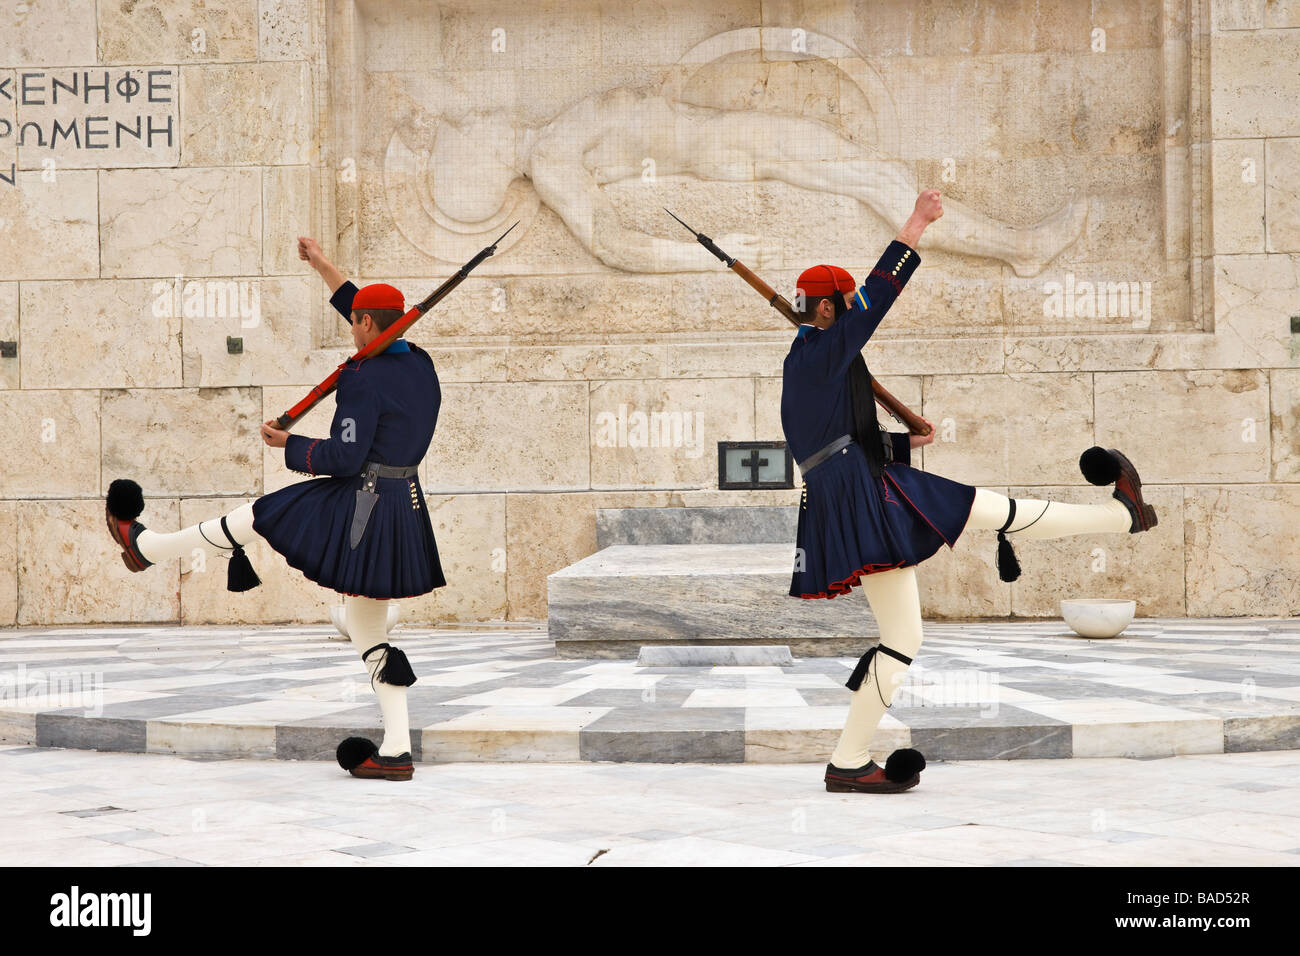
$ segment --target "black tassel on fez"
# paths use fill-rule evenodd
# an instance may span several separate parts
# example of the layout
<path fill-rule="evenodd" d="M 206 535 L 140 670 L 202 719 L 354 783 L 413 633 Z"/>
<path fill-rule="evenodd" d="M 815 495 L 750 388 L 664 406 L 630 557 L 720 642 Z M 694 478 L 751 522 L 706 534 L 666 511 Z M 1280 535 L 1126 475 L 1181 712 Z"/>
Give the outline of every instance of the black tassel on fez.
<path fill-rule="evenodd" d="M 380 643 L 370 648 L 362 655 L 364 661 L 374 652 L 382 650 L 384 654 L 383 662 L 373 676 L 381 682 L 394 686 L 412 686 L 417 679 L 404 652 L 388 643 Z"/>
<path fill-rule="evenodd" d="M 226 519 L 223 515 L 221 519 L 221 527 L 223 532 L 234 547 L 229 563 L 228 572 L 228 591 L 235 592 L 244 592 L 260 585 L 261 582 L 242 546 L 238 544 L 228 530 Z"/>

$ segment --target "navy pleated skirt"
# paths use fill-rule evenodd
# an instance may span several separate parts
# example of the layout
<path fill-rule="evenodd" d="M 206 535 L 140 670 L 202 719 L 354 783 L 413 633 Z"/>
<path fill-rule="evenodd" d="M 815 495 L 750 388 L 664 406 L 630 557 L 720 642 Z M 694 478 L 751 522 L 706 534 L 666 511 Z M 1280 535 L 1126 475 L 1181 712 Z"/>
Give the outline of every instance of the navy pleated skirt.
<path fill-rule="evenodd" d="M 855 443 L 810 471 L 805 480 L 805 491 L 798 515 L 796 560 L 789 594 L 802 598 L 833 598 L 861 584 L 861 575 L 917 565 L 935 554 L 942 545 L 953 546 L 967 523 L 977 488 L 895 462 L 886 464 L 881 477 L 872 479 L 864 451 Z"/>
<path fill-rule="evenodd" d="M 348 545 L 357 492 L 363 480 L 359 477 L 321 477 L 297 483 L 258 498 L 253 504 L 253 527 L 288 563 L 314 582 L 344 594 L 382 599 L 419 596 L 446 584 L 418 478 L 379 478 L 377 489 L 378 497 L 363 536 L 354 550 Z"/>

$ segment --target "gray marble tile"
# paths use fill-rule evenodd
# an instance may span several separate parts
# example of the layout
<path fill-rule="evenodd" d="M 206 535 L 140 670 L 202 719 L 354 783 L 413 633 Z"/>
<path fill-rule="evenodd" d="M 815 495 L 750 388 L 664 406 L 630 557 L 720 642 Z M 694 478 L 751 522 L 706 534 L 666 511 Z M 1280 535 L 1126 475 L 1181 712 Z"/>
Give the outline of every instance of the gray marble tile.
<path fill-rule="evenodd" d="M 1273 750 L 1300 750 L 1300 714 L 1283 714 L 1274 716 L 1224 717 L 1224 752 L 1239 752 Z"/>
<path fill-rule="evenodd" d="M 851 702 L 852 692 L 845 687 L 840 689 L 832 688 L 796 688 L 799 694 L 809 706 L 846 706 Z M 846 680 L 848 672 L 845 673 Z"/>
<path fill-rule="evenodd" d="M 369 858 L 397 855 L 414 852 L 414 848 L 386 843 L 378 842 L 353 846 L 335 848 L 334 852 L 360 857 Z"/>
<path fill-rule="evenodd" d="M 1261 687 L 1300 687 L 1300 678 L 1295 675 L 1279 674 L 1256 670 L 1244 666 L 1240 668 L 1228 669 L 1180 670 L 1166 671 L 1171 675 L 1195 679 L 1228 682 L 1237 682 L 1249 679 Z"/>
<path fill-rule="evenodd" d="M 1071 725 L 1062 723 L 1057 725 L 1006 726 L 988 723 L 960 727 L 946 726 L 937 722 L 931 726 L 909 727 L 912 747 L 935 759 L 990 759 L 1067 758 L 1073 756 L 1073 738 Z"/>
<path fill-rule="evenodd" d="M 103 805 L 101 806 L 78 810 L 65 810 L 57 812 L 63 815 L 81 818 L 86 818 L 97 817 L 116 814 L 134 812 L 127 808 L 110 805 Z"/>
<path fill-rule="evenodd" d="M 634 689 L 619 689 L 593 690 L 565 702 L 565 706 L 574 707 L 603 707 L 660 709 L 680 708 L 693 691 L 682 688 L 661 689 L 655 686 L 652 699 L 647 699 L 645 691 Z"/>
<path fill-rule="evenodd" d="M 134 718 L 155 719 L 167 715 L 243 705 L 248 703 L 247 698 L 229 697 L 196 693 L 178 693 L 154 698 L 102 705 L 104 716 L 108 718 Z"/>
<path fill-rule="evenodd" d="M 146 748 L 146 720 L 124 718 L 100 718 L 91 720 L 77 714 L 55 713 L 40 713 L 35 716 L 36 742 L 38 747 L 57 747 L 73 749 L 144 752 Z"/>
<path fill-rule="evenodd" d="M 793 506 L 743 506 L 739 507 L 687 507 L 596 509 L 597 550 L 617 545 L 777 543 L 786 544 L 795 541 L 797 528 L 797 509 Z"/>
<path fill-rule="evenodd" d="M 581 760 L 610 761 L 736 763 L 744 761 L 744 711 L 739 708 L 687 708 L 652 712 L 617 708 L 585 728 L 578 734 Z"/>

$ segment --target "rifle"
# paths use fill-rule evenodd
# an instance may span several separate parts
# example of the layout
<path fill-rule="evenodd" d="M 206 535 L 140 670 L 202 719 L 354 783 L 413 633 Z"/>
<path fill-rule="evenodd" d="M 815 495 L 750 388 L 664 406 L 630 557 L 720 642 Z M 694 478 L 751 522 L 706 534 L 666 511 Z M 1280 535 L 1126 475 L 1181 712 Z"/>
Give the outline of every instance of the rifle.
<path fill-rule="evenodd" d="M 498 245 L 518 223 L 517 221 L 491 245 L 483 249 L 429 295 L 391 325 L 379 336 L 338 367 L 302 400 L 276 419 L 276 427 L 285 430 L 336 389 L 339 375 L 349 362 L 363 360 L 382 352 L 405 331 L 464 280 L 475 267 L 494 254 Z"/>
<path fill-rule="evenodd" d="M 784 298 L 746 266 L 733 257 L 729 256 L 704 234 L 697 232 L 664 206 L 666 212 L 690 231 L 705 248 L 739 276 L 768 301 L 769 305 L 775 309 L 796 327 L 802 323 L 788 300 Z M 909 409 L 872 376 L 872 387 L 875 400 L 898 421 L 909 429 L 910 433 L 925 436 L 932 430 L 921 418 Z"/>

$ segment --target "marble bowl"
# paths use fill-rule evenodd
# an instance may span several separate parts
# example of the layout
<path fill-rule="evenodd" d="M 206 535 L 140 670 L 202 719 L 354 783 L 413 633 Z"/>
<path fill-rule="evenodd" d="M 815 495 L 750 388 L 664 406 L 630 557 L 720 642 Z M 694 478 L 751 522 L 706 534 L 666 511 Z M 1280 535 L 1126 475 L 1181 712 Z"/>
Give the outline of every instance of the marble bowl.
<path fill-rule="evenodd" d="M 330 605 L 330 614 L 332 622 L 340 636 L 329 638 L 337 640 L 350 640 L 345 624 L 345 606 L 341 604 Z M 397 623 L 400 611 L 399 603 L 390 600 L 388 603 L 387 612 L 386 632 L 390 632 Z"/>
<path fill-rule="evenodd" d="M 1067 625 L 1079 635 L 1088 638 L 1111 638 L 1120 635 L 1131 622 L 1135 614 L 1136 604 L 1135 600 L 1093 598 L 1095 599 L 1061 599 L 1060 604 L 1061 616 Z"/>

